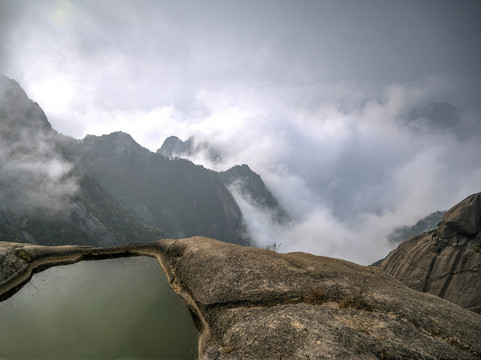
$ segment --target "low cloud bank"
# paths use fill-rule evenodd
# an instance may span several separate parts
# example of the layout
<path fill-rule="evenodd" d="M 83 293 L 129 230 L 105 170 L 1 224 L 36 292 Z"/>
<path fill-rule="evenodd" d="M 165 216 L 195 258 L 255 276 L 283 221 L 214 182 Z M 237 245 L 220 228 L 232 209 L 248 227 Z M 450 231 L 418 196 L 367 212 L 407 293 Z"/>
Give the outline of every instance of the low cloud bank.
<path fill-rule="evenodd" d="M 96 125 L 91 128 L 93 134 L 109 133 L 112 127 L 131 134 L 136 141 L 155 152 L 169 135 L 175 135 L 184 140 L 193 135 L 199 144 L 207 144 L 221 155 L 221 161 L 213 162 L 208 147 L 191 156 L 191 161 L 222 172 L 234 165 L 246 163 L 260 175 L 292 219 L 289 224 L 281 225 L 273 221 L 270 212 L 234 190 L 234 194 L 245 216 L 249 230 L 258 245 L 264 247 L 276 242 L 281 245 L 280 251 L 306 251 L 321 255 L 339 257 L 367 265 L 384 256 L 393 248 L 386 238 L 392 230 L 401 225 L 412 224 L 433 211 L 447 209 L 470 194 L 480 191 L 481 169 L 481 126 L 479 114 L 470 109 L 460 108 L 450 103 L 455 87 L 432 78 L 411 86 L 392 85 L 380 91 L 348 84 L 317 84 L 295 87 L 264 84 L 256 87 L 238 87 L 233 90 L 199 91 L 189 112 L 181 112 L 172 104 L 148 110 L 118 111 L 95 110 Z M 20 136 L 13 146 L 1 147 L 2 182 L 13 176 L 23 179 L 7 191 L 3 189 L 1 196 L 17 205 L 50 203 L 54 209 L 62 198 L 76 192 L 76 182 L 68 176 L 71 165 L 57 155 L 48 131 L 34 136 L 29 133 Z M 21 192 L 23 188 L 35 188 L 32 192 Z"/>
<path fill-rule="evenodd" d="M 393 85 L 375 96 L 371 93 L 363 97 L 360 90 L 348 88 L 330 94 L 330 89 L 315 87 L 286 93 L 281 89 L 257 89 L 229 96 L 219 93 L 199 93 L 197 100 L 199 117 L 177 115 L 169 120 L 171 134 L 179 135 L 185 139 L 193 134 L 199 142 L 209 142 L 211 146 L 222 154 L 223 163 L 214 163 L 201 152 L 192 157 L 193 161 L 217 170 L 224 170 L 235 164 L 247 163 L 254 171 L 258 172 L 293 220 L 290 224 L 283 226 L 269 220 L 270 216 L 266 211 L 234 191 L 237 200 L 245 216 L 249 229 L 259 246 L 266 246 L 274 242 L 281 243 L 281 251 L 307 251 L 322 255 L 339 257 L 366 264 L 385 256 L 393 247 L 385 238 L 397 226 L 413 223 L 433 211 L 447 209 L 471 193 L 480 191 L 481 167 L 481 126 L 475 114 L 443 102 L 443 93 L 429 81 L 412 88 Z M 142 142 L 142 134 L 137 134 L 138 141 Z"/>
<path fill-rule="evenodd" d="M 282 227 L 270 221 L 266 210 L 237 194 L 237 199 L 248 223 L 248 228 L 259 246 L 266 246 L 274 242 L 281 243 L 281 251 L 306 251 L 321 255 L 339 257 L 367 264 L 385 256 L 393 246 L 385 239 L 394 228 L 415 222 L 433 211 L 447 209 L 472 193 L 480 191 L 481 169 L 481 125 L 479 114 L 470 109 L 457 107 L 450 103 L 457 86 L 432 77 L 411 86 L 391 85 L 379 91 L 350 84 L 314 84 L 303 86 L 278 86 L 270 84 L 198 92 L 188 113 L 180 111 L 173 105 L 166 105 L 146 111 L 116 111 L 96 110 L 93 116 L 98 120 L 91 128 L 93 135 L 107 133 L 112 128 L 130 133 L 137 142 L 155 152 L 168 136 L 175 135 L 184 140 L 193 135 L 199 144 L 207 143 L 221 155 L 221 162 L 213 162 L 206 149 L 191 156 L 191 160 L 214 170 L 225 170 L 234 165 L 246 163 L 260 175 L 292 219 L 291 223 Z"/>
<path fill-rule="evenodd" d="M 430 212 L 448 208 L 471 193 L 480 191 L 481 168 L 480 93 L 479 1 L 465 2 L 462 7 L 449 1 L 392 2 L 382 7 L 353 1 L 348 7 L 342 2 L 307 2 L 276 1 L 276 6 L 261 1 L 221 2 L 209 8 L 200 3 L 144 1 L 129 2 L 81 1 L 36 1 L 21 5 L 14 1 L 0 3 L 0 66 L 4 72 L 22 82 L 31 97 L 40 102 L 57 131 L 78 138 L 124 130 L 142 145 L 155 152 L 168 136 L 175 135 L 184 140 L 193 135 L 222 152 L 223 163 L 213 163 L 200 152 L 191 160 L 219 171 L 243 162 L 259 173 L 294 220 L 288 229 L 269 229 L 261 219 L 263 211 L 246 205 L 243 210 L 260 244 L 269 243 L 268 237 L 284 236 L 282 251 L 301 250 L 368 263 L 386 254 L 385 234 L 396 226 L 412 223 Z M 43 170 L 61 188 L 72 189 L 62 176 L 68 172 L 68 164 L 50 154 L 49 144 L 39 143 L 41 156 L 32 163 L 47 163 L 52 171 L 30 165 L 16 169 L 29 176 Z M 13 155 L 4 147 L 2 162 L 11 160 Z"/>

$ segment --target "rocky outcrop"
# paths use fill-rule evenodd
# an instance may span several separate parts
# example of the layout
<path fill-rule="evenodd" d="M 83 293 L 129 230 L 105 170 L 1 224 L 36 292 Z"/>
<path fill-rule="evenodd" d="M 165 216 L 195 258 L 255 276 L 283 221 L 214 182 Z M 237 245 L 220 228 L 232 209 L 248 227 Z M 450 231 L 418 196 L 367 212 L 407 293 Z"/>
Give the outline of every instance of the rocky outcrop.
<path fill-rule="evenodd" d="M 443 222 L 440 226 L 440 236 L 449 242 L 450 238 L 460 236 L 467 239 L 472 238 L 479 234 L 481 221 L 481 193 L 477 193 L 467 198 L 448 211 L 443 218 Z"/>
<path fill-rule="evenodd" d="M 481 357 L 481 317 L 452 303 L 437 297 L 412 290 L 377 268 L 360 266 L 346 261 L 300 253 L 280 254 L 267 250 L 238 246 L 204 238 L 191 238 L 176 240 L 162 240 L 154 244 L 134 245 L 113 248 L 67 247 L 49 247 L 4 243 L 0 247 L 0 294 L 10 291 L 28 278 L 34 269 L 57 263 L 78 261 L 82 259 L 115 256 L 148 255 L 157 257 L 173 288 L 185 301 L 194 313 L 201 330 L 199 341 L 200 359 L 375 359 L 413 358 L 434 359 L 475 359 Z"/>
<path fill-rule="evenodd" d="M 468 197 L 446 212 L 438 229 L 409 238 L 400 244 L 396 250 L 392 252 L 379 267 L 406 285 L 417 290 L 430 293 L 446 299 L 475 312 L 481 313 L 481 192 Z"/>

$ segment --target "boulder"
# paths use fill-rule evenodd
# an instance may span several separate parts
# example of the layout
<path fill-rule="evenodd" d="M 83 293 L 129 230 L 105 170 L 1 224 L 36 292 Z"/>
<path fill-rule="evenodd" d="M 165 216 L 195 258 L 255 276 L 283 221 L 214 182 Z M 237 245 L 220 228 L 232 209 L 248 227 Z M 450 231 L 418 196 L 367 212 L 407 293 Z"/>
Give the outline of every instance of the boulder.
<path fill-rule="evenodd" d="M 0 254 L 10 254 L 8 263 L 2 262 L 1 274 L 9 274 L 6 279 L 0 277 L 0 293 L 6 291 L 13 279 L 34 269 L 41 263 L 43 267 L 53 263 L 114 256 L 148 255 L 157 257 L 173 288 L 184 300 L 191 309 L 200 329 L 199 344 L 199 358 L 206 360 L 225 359 L 373 359 L 415 358 L 431 359 L 448 358 L 476 359 L 481 357 L 481 316 L 473 313 L 439 297 L 412 290 L 378 268 L 362 266 L 346 261 L 303 253 L 279 254 L 269 250 L 238 246 L 204 238 L 197 237 L 177 240 L 162 240 L 153 244 L 137 244 L 116 248 L 62 247 L 47 247 L 6 243 L 0 247 Z"/>
<path fill-rule="evenodd" d="M 448 227 L 452 232 L 469 237 L 474 237 L 480 232 L 481 218 L 481 192 L 476 194 L 472 195 L 462 201 L 449 210 L 444 216 L 442 222 L 443 228 Z"/>
<path fill-rule="evenodd" d="M 438 229 L 409 238 L 400 244 L 381 264 L 380 268 L 406 285 L 414 289 L 436 295 L 475 312 L 481 313 L 481 278 L 480 274 L 481 266 L 481 192 L 468 197 L 446 212 Z"/>

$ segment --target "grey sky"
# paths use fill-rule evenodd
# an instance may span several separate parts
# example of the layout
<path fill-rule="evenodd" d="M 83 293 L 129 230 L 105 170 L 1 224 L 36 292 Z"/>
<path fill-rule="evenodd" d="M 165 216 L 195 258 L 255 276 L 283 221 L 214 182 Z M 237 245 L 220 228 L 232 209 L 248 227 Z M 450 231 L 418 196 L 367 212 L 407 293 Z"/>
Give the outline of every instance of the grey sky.
<path fill-rule="evenodd" d="M 226 163 L 219 166 L 195 159 L 209 166 L 226 167 L 235 163 L 247 163 L 260 173 L 298 222 L 289 231 L 278 229 L 278 236 L 283 236 L 283 250 L 302 250 L 368 262 L 390 250 L 383 237 L 395 226 L 411 222 L 431 211 L 447 208 L 479 188 L 481 178 L 480 111 L 481 48 L 479 44 L 481 5 L 480 1 L 373 1 L 67 1 L 0 1 L 0 72 L 19 81 L 29 96 L 41 105 L 56 130 L 77 138 L 120 130 L 130 133 L 139 143 L 155 151 L 168 135 L 206 139 L 226 153 Z M 460 109 L 455 118 L 439 121 L 424 116 L 430 103 L 449 103 Z"/>

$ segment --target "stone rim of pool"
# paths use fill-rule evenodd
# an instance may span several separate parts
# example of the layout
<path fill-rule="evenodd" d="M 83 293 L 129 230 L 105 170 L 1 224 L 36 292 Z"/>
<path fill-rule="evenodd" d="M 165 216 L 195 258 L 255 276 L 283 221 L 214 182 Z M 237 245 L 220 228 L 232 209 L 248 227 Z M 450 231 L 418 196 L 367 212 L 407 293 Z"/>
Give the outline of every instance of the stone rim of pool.
<path fill-rule="evenodd" d="M 80 261 L 109 259 L 127 257 L 146 256 L 155 258 L 166 277 L 172 289 L 184 302 L 187 306 L 199 333 L 197 344 L 197 357 L 201 354 L 206 341 L 210 336 L 210 330 L 196 303 L 190 295 L 175 278 L 168 267 L 165 255 L 162 250 L 163 240 L 156 243 L 142 244 L 132 244 L 107 248 L 71 245 L 59 246 L 41 246 L 25 244 L 5 243 L 0 245 L 10 247 L 4 257 L 0 277 L 0 302 L 12 296 L 17 292 L 31 279 L 34 274 L 55 266 L 74 264 Z"/>

